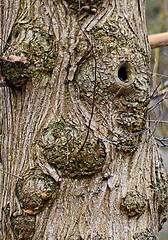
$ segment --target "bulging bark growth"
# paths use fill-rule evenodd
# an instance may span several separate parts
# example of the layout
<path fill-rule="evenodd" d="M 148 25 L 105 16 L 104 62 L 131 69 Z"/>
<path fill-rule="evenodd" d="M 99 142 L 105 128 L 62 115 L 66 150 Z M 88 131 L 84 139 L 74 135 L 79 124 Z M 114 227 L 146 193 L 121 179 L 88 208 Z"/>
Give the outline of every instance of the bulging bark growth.
<path fill-rule="evenodd" d="M 62 240 L 69 239 L 130 239 L 158 239 L 158 232 L 165 220 L 166 202 L 166 177 L 156 145 L 146 122 L 148 106 L 150 100 L 149 91 L 150 74 L 149 69 L 150 50 L 146 31 L 145 18 L 145 2 L 141 0 L 125 0 L 85 1 L 23 0 L 17 1 L 5 0 L 1 5 L 1 33 L 2 37 L 1 76 L 3 80 L 3 116 L 1 156 L 4 170 L 3 183 L 3 194 L 1 200 L 2 226 L 2 239 L 57 239 Z"/>

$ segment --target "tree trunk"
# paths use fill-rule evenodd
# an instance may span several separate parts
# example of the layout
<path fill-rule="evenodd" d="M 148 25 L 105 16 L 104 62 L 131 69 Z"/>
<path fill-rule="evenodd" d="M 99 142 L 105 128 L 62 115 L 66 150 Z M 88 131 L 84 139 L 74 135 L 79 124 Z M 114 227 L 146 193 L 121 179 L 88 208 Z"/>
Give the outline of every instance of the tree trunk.
<path fill-rule="evenodd" d="M 91 0 L 72 1 L 34 0 L 22 0 L 18 1 L 6 0 L 1 2 L 1 33 L 2 37 L 1 80 L 3 87 L 3 114 L 1 155 L 3 167 L 3 192 L 1 202 L 2 226 L 2 239 L 47 239 L 51 240 L 90 239 L 138 240 L 143 239 L 158 239 L 158 231 L 165 220 L 166 202 L 166 177 L 153 135 L 146 122 L 148 115 L 150 73 L 149 72 L 150 49 L 146 30 L 145 17 L 145 0 Z"/>

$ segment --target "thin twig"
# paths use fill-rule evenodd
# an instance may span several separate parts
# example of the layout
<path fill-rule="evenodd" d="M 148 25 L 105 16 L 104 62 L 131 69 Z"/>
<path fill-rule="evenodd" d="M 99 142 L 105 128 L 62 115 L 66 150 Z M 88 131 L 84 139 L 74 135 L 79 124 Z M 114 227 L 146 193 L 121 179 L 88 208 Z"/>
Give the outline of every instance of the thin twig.
<path fill-rule="evenodd" d="M 166 98 L 168 94 L 168 92 L 166 92 L 162 98 L 155 104 L 148 109 L 147 112 L 149 113 L 155 109 L 159 104 L 160 106 L 160 103 L 164 101 L 164 100 L 168 98 Z"/>
<path fill-rule="evenodd" d="M 158 85 L 154 90 L 150 97 L 150 101 L 151 100 L 155 98 L 159 96 L 157 94 L 155 97 L 155 94 L 160 86 L 161 84 L 160 82 Z"/>
<path fill-rule="evenodd" d="M 79 24 L 80 29 L 90 44 L 92 53 L 93 53 L 94 62 L 95 66 L 94 73 L 94 84 L 93 95 L 92 106 L 91 115 L 89 121 L 87 133 L 83 143 L 81 147 L 78 152 L 78 153 L 82 151 L 84 147 L 86 142 L 89 135 L 91 123 L 93 117 L 94 109 L 95 101 L 97 82 L 97 78 L 96 74 L 97 66 L 96 58 L 94 50 L 94 44 L 91 39 L 90 39 L 82 28 L 81 25 L 79 21 L 80 11 L 82 10 L 80 10 L 77 18 L 78 26 Z"/>
<path fill-rule="evenodd" d="M 0 170 L 0 171 L 8 175 L 10 175 L 14 177 L 16 177 L 20 179 L 21 179 L 23 178 L 19 176 L 5 171 L 1 169 Z"/>
<path fill-rule="evenodd" d="M 167 123 L 168 125 L 168 121 L 164 120 L 158 122 L 161 123 Z M 145 120 L 148 122 L 156 122 L 156 120 L 152 120 L 154 119 L 150 120 Z"/>
<path fill-rule="evenodd" d="M 164 143 L 164 141 L 168 141 L 168 137 L 164 138 L 161 138 L 156 137 L 154 138 L 163 145 L 160 147 L 168 147 L 168 143 Z"/>

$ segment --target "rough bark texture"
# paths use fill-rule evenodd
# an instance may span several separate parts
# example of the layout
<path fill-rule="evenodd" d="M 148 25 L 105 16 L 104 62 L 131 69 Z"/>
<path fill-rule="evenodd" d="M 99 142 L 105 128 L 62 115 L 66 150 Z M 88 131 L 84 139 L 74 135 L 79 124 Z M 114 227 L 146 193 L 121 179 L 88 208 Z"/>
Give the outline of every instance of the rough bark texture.
<path fill-rule="evenodd" d="M 2 57 L 15 56 L 26 57 L 28 64 L 21 61 L 11 61 L 9 57 L 2 61 L 1 66 L 3 89 L 3 110 L 2 143 L 1 154 L 4 172 L 3 179 L 3 192 L 1 201 L 2 223 L 2 239 L 57 239 L 62 240 L 69 239 L 106 239 L 123 240 L 158 239 L 158 232 L 165 218 L 166 198 L 166 176 L 162 166 L 162 161 L 157 151 L 157 147 L 146 123 L 149 98 L 149 65 L 150 51 L 147 37 L 145 19 L 145 2 L 141 0 L 80 1 L 80 8 L 78 2 L 74 1 L 22 0 L 18 1 L 6 0 L 1 3 L 1 13 Z M 86 143 L 84 144 L 88 131 L 89 124 L 90 128 Z"/>

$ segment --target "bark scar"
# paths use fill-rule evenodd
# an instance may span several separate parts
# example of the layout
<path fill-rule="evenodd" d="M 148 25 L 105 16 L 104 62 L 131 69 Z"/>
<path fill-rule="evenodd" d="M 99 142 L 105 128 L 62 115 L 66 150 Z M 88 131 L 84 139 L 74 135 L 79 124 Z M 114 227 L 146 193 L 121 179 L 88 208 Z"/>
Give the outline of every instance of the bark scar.
<path fill-rule="evenodd" d="M 52 177 L 56 182 L 60 182 L 62 181 L 61 177 L 60 177 L 55 169 L 49 164 L 48 163 L 43 156 L 43 155 L 40 150 L 39 146 L 36 143 L 37 158 L 37 162 L 39 166 L 44 173 L 45 174 L 46 174 Z"/>

